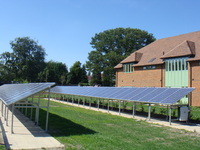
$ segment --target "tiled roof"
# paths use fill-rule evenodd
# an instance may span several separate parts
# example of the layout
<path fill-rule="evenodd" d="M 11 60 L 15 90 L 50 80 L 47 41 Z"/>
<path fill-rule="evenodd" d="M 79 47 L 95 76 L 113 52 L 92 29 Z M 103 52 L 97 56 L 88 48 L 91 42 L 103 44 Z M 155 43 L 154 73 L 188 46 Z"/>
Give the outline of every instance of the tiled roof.
<path fill-rule="evenodd" d="M 171 50 L 167 53 L 160 57 L 161 58 L 170 58 L 184 56 L 190 56 L 195 55 L 195 43 L 190 41 L 185 41 L 183 42 Z"/>
<path fill-rule="evenodd" d="M 200 60 L 200 31 L 196 31 L 198 32 L 194 32 L 180 35 L 161 39 L 157 40 L 154 42 L 144 47 L 133 53 L 122 61 L 119 63 L 121 64 L 129 62 L 135 62 L 135 57 L 137 54 L 134 53 L 142 53 L 142 55 L 138 63 L 137 63 L 132 66 L 135 66 L 154 65 L 164 63 L 163 58 L 181 57 L 184 56 L 192 56 L 187 60 L 190 61 Z M 122 67 L 122 65 L 118 65 L 117 69 L 118 68 Z"/>
<path fill-rule="evenodd" d="M 122 64 L 119 64 L 114 67 L 115 69 L 122 68 Z"/>
<path fill-rule="evenodd" d="M 134 52 L 136 53 L 133 53 L 126 58 L 122 61 L 119 63 L 126 63 L 135 62 L 139 62 L 142 56 L 142 53 L 138 52 Z"/>

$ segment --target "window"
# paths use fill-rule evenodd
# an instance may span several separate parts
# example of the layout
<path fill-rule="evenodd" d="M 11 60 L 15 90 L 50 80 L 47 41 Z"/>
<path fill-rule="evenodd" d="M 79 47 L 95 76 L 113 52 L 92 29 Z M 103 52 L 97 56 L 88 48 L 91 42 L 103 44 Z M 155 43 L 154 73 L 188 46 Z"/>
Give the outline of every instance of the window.
<path fill-rule="evenodd" d="M 157 58 L 152 58 L 152 59 L 147 62 L 152 62 Z"/>
<path fill-rule="evenodd" d="M 131 66 L 135 63 L 126 63 L 128 64 L 123 64 L 123 72 L 133 72 L 133 66 Z"/>
<path fill-rule="evenodd" d="M 168 71 L 177 71 L 188 70 L 188 68 L 187 61 L 185 61 L 189 58 L 185 57 L 182 57 L 184 58 L 178 58 L 166 59 L 165 62 L 165 70 Z"/>
<path fill-rule="evenodd" d="M 152 65 L 154 66 L 150 65 L 152 66 L 144 66 L 143 69 L 144 70 L 156 69 L 156 66 Z"/>

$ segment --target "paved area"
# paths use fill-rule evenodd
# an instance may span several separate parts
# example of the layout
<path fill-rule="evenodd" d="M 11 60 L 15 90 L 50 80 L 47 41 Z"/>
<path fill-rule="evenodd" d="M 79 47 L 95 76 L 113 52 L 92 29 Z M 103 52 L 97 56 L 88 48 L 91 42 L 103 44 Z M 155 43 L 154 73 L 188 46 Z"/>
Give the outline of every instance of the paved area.
<path fill-rule="evenodd" d="M 155 118 L 151 118 L 150 121 L 147 119 L 147 115 L 146 117 L 140 116 L 135 115 L 134 118 L 132 117 L 134 116 L 130 114 L 120 113 L 119 115 L 119 112 L 109 110 L 109 111 L 105 109 L 99 109 L 94 107 L 79 105 L 78 104 L 64 101 L 61 101 L 52 99 L 50 100 L 54 101 L 67 104 L 70 105 L 83 108 L 88 109 L 94 110 L 95 111 L 99 111 L 105 113 L 109 113 L 113 115 L 118 115 L 128 118 L 133 118 L 133 119 L 147 121 L 147 122 L 155 124 L 160 125 L 166 126 L 178 129 L 182 129 L 187 131 L 194 132 L 200 134 L 200 125 L 196 124 L 192 124 L 188 123 L 189 124 L 178 122 L 173 122 L 173 120 L 170 126 L 170 123 L 168 121 Z"/>
<path fill-rule="evenodd" d="M 29 149 L 33 150 L 42 149 L 59 150 L 64 149 L 64 145 L 59 142 L 39 127 L 34 124 L 30 119 L 26 117 L 18 111 L 16 109 L 15 114 L 17 116 L 14 116 L 14 124 L 13 128 L 14 130 L 14 134 L 11 133 L 11 114 L 9 111 L 9 115 L 8 126 L 7 126 L 3 116 L 1 116 L 1 125 L 3 128 L 2 132 L 4 139 L 7 149 L 20 150 L 24 149 L 28 150 Z"/>

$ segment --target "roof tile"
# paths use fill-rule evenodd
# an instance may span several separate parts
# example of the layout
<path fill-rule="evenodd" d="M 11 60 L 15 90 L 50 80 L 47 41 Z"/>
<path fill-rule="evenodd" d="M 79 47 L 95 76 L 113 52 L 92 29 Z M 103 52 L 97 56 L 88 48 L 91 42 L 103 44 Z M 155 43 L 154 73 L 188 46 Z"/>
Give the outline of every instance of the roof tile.
<path fill-rule="evenodd" d="M 159 39 L 152 43 L 138 50 L 130 55 L 122 61 L 121 60 L 120 64 L 131 62 L 137 62 L 137 64 L 132 65 L 135 66 L 153 65 L 165 63 L 164 62 L 162 58 L 178 57 L 185 56 L 193 56 L 187 60 L 189 61 L 200 60 L 200 31 L 196 31 L 198 32 L 194 32 L 180 35 L 161 39 Z M 138 57 L 141 59 L 136 58 L 137 54 L 141 55 L 142 53 L 142 56 Z M 121 67 L 117 64 L 117 68 Z M 155 58 L 153 61 L 149 61 L 154 58 Z"/>

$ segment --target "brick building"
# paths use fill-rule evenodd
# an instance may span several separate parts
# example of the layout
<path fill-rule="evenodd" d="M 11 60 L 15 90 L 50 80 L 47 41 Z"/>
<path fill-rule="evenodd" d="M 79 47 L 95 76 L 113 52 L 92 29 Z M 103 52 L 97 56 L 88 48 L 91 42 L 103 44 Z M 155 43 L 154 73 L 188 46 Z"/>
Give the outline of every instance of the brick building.
<path fill-rule="evenodd" d="M 195 106 L 200 106 L 200 31 L 194 32 L 166 38 L 160 39 L 138 50 L 130 55 L 122 61 L 115 67 L 116 71 L 116 86 L 119 87 L 131 86 L 136 87 L 195 87 L 195 89 L 190 96 L 190 105 Z M 180 103 L 188 103 L 188 96 L 180 100 Z"/>

